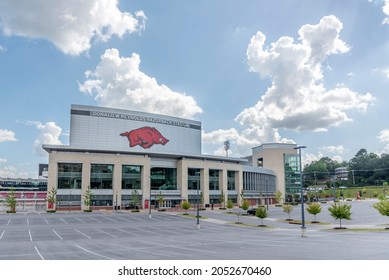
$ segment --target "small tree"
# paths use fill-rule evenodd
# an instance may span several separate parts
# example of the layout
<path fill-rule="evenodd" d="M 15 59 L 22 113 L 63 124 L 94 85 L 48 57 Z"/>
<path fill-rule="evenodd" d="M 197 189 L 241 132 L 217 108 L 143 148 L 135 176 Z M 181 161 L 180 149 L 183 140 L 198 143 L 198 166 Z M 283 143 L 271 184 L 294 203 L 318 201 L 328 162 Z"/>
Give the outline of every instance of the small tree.
<path fill-rule="evenodd" d="M 377 210 L 380 214 L 385 216 L 389 216 L 389 200 L 386 199 L 384 195 L 383 199 L 382 197 L 379 202 L 373 204 L 373 208 Z M 384 229 L 389 229 L 389 227 L 388 227 Z"/>
<path fill-rule="evenodd" d="M 248 200 L 243 200 L 242 205 L 242 209 L 245 211 L 247 211 L 250 206 L 250 204 Z"/>
<path fill-rule="evenodd" d="M 233 204 L 232 200 L 230 199 L 228 199 L 227 204 L 227 209 L 232 209 L 234 205 Z"/>
<path fill-rule="evenodd" d="M 139 198 L 139 193 L 137 189 L 133 189 L 135 190 L 132 190 L 131 195 L 131 206 L 134 208 L 132 209 L 138 210 Z"/>
<path fill-rule="evenodd" d="M 83 202 L 85 206 L 87 206 L 86 212 L 90 212 L 91 211 L 90 207 L 92 202 L 93 191 L 92 193 L 91 189 L 89 185 L 83 194 Z"/>
<path fill-rule="evenodd" d="M 185 214 L 186 215 L 188 215 L 187 210 L 190 209 L 191 206 L 189 202 L 185 200 L 185 201 L 182 202 L 182 208 L 186 211 Z"/>
<path fill-rule="evenodd" d="M 331 216 L 337 220 L 339 219 L 340 223 L 340 230 L 342 227 L 342 222 L 341 224 L 342 219 L 345 219 L 350 220 L 351 218 L 351 209 L 352 205 L 350 204 L 334 203 L 329 209 L 328 207 L 329 213 L 330 211 Z"/>
<path fill-rule="evenodd" d="M 282 197 L 283 195 L 281 191 L 279 190 L 278 189 L 275 193 L 275 199 L 276 199 L 278 204 L 282 204 L 282 199 L 283 201 Z"/>
<path fill-rule="evenodd" d="M 221 190 L 221 193 L 219 197 L 219 202 L 221 205 L 221 207 L 225 209 L 226 208 L 225 205 L 225 199 L 224 192 L 225 191 Z"/>
<path fill-rule="evenodd" d="M 244 200 L 244 191 L 242 187 L 240 194 L 240 199 L 241 207 L 242 207 Z"/>
<path fill-rule="evenodd" d="M 164 197 L 161 191 L 157 196 L 156 199 L 158 202 L 158 208 L 161 208 L 163 204 L 164 200 Z"/>
<path fill-rule="evenodd" d="M 11 213 L 16 213 L 16 194 L 13 187 L 12 189 L 11 187 L 10 191 L 7 192 L 6 199 L 6 203 L 10 210 L 6 212 Z"/>
<path fill-rule="evenodd" d="M 307 208 L 306 208 L 308 213 L 314 215 L 314 223 L 318 222 L 316 220 L 316 215 L 320 213 L 321 211 L 321 207 L 320 203 L 315 202 L 313 203 L 308 204 Z"/>
<path fill-rule="evenodd" d="M 47 193 L 46 201 L 48 202 L 48 207 L 50 209 L 46 211 L 50 212 L 55 212 L 55 205 L 57 200 L 56 199 L 57 191 L 53 186 Z"/>
<path fill-rule="evenodd" d="M 283 212 L 288 214 L 288 219 L 286 220 L 293 220 L 290 217 L 291 212 L 293 211 L 293 205 L 289 204 L 285 204 L 282 206 L 282 210 Z"/>
<path fill-rule="evenodd" d="M 261 220 L 261 226 L 265 226 L 263 224 L 263 218 L 264 220 L 267 216 L 268 218 L 268 213 L 265 207 L 260 207 L 258 208 L 257 208 L 255 213 L 256 217 L 260 218 Z"/>

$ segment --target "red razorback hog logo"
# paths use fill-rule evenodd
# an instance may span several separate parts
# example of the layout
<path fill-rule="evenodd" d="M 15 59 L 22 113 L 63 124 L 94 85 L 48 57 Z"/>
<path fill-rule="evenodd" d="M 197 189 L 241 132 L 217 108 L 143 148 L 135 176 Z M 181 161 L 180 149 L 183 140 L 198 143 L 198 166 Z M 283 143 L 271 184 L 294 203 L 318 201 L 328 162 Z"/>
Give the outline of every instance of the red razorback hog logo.
<path fill-rule="evenodd" d="M 130 148 L 131 147 L 133 147 L 137 145 L 145 149 L 147 149 L 151 147 L 155 144 L 159 144 L 164 145 L 170 141 L 164 137 L 156 128 L 152 127 L 146 127 L 148 126 L 136 129 L 126 132 L 120 134 L 120 136 L 124 136 L 128 138 Z"/>

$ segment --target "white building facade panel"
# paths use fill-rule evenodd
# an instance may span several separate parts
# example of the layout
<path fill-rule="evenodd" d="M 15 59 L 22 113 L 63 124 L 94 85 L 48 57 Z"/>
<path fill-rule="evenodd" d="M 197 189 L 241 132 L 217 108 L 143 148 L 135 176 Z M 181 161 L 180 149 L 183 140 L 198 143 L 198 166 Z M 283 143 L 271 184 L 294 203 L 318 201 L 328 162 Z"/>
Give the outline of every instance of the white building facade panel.
<path fill-rule="evenodd" d="M 127 152 L 185 154 L 201 154 L 201 123 L 196 121 L 154 114 L 116 109 L 76 105 L 72 105 L 71 114 L 71 122 L 70 147 L 83 149 L 109 151 Z"/>

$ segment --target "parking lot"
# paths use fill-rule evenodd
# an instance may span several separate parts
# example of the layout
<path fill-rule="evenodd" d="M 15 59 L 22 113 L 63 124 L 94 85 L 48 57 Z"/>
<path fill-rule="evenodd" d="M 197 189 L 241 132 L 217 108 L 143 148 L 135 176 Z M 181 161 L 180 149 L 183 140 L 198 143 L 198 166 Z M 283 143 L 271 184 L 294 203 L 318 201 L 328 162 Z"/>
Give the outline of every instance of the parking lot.
<path fill-rule="evenodd" d="M 151 220 L 147 212 L 133 213 L 129 211 L 98 211 L 90 213 L 77 212 L 33 213 L 0 214 L 0 260 L 116 260 L 131 259 L 142 260 L 197 259 L 201 260 L 212 259 L 264 259 L 283 260 L 290 259 L 303 260 L 307 259 L 326 260 L 389 259 L 389 231 L 382 230 L 389 224 L 389 218 L 379 215 L 371 206 L 372 202 L 353 203 L 354 218 L 350 221 L 345 221 L 344 225 L 350 229 L 376 229 L 369 231 L 337 230 L 332 229 L 338 223 L 327 214 L 326 206 L 323 206 L 323 213 L 318 215 L 318 219 L 324 222 L 318 225 L 309 224 L 313 217 L 307 216 L 307 237 L 302 238 L 300 234 L 300 226 L 285 222 L 286 214 L 276 207 L 269 208 L 269 218 L 265 220 L 266 227 L 258 227 L 259 219 L 255 217 L 239 216 L 240 225 L 236 224 L 238 217 L 219 210 L 200 212 L 204 219 L 200 219 L 200 230 L 196 226 L 196 219 L 184 216 L 178 213 L 168 213 L 153 211 Z M 292 213 L 292 217 L 297 219 L 301 213 L 297 205 Z"/>

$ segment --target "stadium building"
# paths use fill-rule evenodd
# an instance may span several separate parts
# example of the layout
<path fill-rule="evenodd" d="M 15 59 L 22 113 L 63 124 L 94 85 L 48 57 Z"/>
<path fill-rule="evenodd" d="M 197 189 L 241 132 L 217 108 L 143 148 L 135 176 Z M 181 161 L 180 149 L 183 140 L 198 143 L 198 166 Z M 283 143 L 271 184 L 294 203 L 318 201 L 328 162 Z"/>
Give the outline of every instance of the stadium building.
<path fill-rule="evenodd" d="M 57 190 L 57 208 L 87 209 L 83 202 L 85 193 L 89 188 L 92 192 L 92 207 L 97 208 L 121 209 L 130 205 L 146 208 L 154 206 L 171 208 L 179 206 L 184 199 L 193 204 L 200 196 L 202 207 L 224 204 L 229 199 L 236 204 L 240 204 L 243 198 L 250 200 L 252 205 L 272 203 L 275 190 L 285 191 L 285 178 L 276 173 L 284 173 L 284 158 L 280 161 L 279 156 L 288 153 L 297 155 L 292 146 L 272 146 L 273 151 L 282 150 L 273 154 L 277 156 L 278 169 L 271 165 L 267 168 L 265 163 L 273 161 L 268 154 L 261 155 L 261 151 L 268 151 L 269 146 L 264 145 L 253 149 L 253 156 L 245 158 L 237 158 L 208 155 L 202 154 L 201 134 L 202 130 L 201 122 L 168 116 L 126 110 L 78 105 L 71 105 L 70 140 L 68 145 L 42 145 L 49 154 L 48 189 L 53 188 Z"/>

